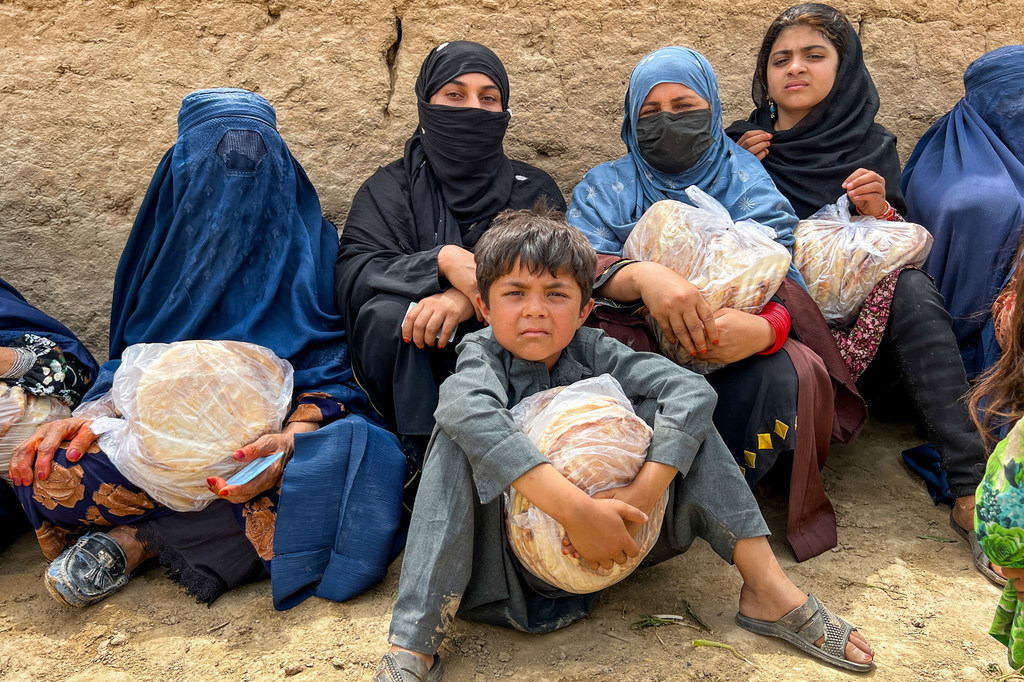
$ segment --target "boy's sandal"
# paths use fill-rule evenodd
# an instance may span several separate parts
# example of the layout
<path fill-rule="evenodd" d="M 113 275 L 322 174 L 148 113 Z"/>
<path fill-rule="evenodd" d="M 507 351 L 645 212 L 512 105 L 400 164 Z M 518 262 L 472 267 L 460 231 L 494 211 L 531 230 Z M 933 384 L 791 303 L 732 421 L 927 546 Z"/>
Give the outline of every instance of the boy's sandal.
<path fill-rule="evenodd" d="M 50 564 L 44 576 L 44 585 L 53 598 L 68 607 L 79 608 L 93 604 L 111 595 L 126 584 L 130 578 L 125 572 L 127 558 L 123 549 L 114 538 L 105 533 L 96 531 L 86 534 L 65 550 Z"/>
<path fill-rule="evenodd" d="M 371 682 L 439 682 L 443 676 L 444 666 L 441 656 L 435 653 L 433 665 L 428 669 L 426 664 L 418 657 L 411 653 L 404 651 L 398 651 L 384 655 Z"/>
<path fill-rule="evenodd" d="M 1007 584 L 1007 579 L 999 575 L 992 570 L 989 559 L 981 545 L 974 530 L 967 530 L 961 527 L 956 521 L 951 510 L 950 513 L 950 526 L 959 536 L 968 542 L 971 550 L 973 563 L 976 569 L 986 578 L 992 583 L 999 587 L 1003 587 Z"/>
<path fill-rule="evenodd" d="M 735 620 L 740 627 L 754 633 L 783 639 L 807 653 L 832 665 L 856 672 L 867 672 L 873 667 L 873 663 L 863 664 L 846 659 L 845 650 L 851 633 L 857 629 L 824 607 L 813 595 L 809 595 L 807 601 L 775 622 L 758 620 L 737 613 Z M 821 647 L 816 646 L 815 642 L 823 636 L 825 638 Z"/>

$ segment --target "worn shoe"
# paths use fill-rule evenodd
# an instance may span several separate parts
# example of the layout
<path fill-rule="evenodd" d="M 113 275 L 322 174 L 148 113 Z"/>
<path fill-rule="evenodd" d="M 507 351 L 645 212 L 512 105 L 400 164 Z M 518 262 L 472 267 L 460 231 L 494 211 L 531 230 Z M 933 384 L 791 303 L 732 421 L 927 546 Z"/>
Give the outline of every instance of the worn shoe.
<path fill-rule="evenodd" d="M 93 604 L 111 595 L 126 584 L 129 578 L 125 571 L 127 559 L 124 551 L 114 538 L 104 532 L 92 532 L 83 536 L 73 545 L 62 552 L 50 565 L 44 576 L 44 583 L 50 594 L 59 602 L 69 607 L 80 608 Z"/>
<path fill-rule="evenodd" d="M 404 650 L 386 654 L 382 659 L 371 682 L 439 682 L 442 678 L 444 670 L 444 665 L 440 655 L 435 654 L 433 665 L 428 669 L 426 664 L 420 658 Z"/>

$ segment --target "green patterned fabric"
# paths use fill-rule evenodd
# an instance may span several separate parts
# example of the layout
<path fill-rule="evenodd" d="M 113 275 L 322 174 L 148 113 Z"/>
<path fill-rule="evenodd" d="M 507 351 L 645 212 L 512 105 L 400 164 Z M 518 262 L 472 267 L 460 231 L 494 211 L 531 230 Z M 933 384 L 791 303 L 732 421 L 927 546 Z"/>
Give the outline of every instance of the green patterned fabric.
<path fill-rule="evenodd" d="M 1006 438 L 997 445 L 987 463 L 985 475 L 976 492 L 975 529 L 979 542 L 994 565 L 1011 568 L 1024 568 L 1024 441 L 1024 427 L 1019 421 Z M 1008 647 L 1008 662 L 1013 669 L 1024 667 L 1024 606 L 1018 598 L 1018 591 L 1012 579 L 1007 581 L 989 634 Z"/>

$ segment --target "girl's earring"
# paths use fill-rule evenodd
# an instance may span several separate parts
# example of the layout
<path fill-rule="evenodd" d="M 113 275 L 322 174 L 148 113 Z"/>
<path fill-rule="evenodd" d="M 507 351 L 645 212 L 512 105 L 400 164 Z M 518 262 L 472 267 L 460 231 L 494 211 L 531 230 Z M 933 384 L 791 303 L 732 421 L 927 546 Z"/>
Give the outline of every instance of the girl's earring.
<path fill-rule="evenodd" d="M 777 117 L 777 108 L 775 102 L 768 96 L 767 101 L 769 105 L 769 110 L 770 118 L 774 121 Z"/>

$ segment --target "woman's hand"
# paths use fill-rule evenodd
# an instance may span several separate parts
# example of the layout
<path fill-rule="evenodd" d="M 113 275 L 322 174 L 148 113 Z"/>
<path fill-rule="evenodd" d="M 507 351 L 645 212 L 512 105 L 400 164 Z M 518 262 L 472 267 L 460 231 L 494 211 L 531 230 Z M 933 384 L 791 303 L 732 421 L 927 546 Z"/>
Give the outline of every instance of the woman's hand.
<path fill-rule="evenodd" d="M 280 434 L 267 434 L 238 450 L 233 455 L 234 459 L 248 463 L 260 458 L 283 452 L 283 456 L 250 481 L 241 485 L 228 485 L 223 477 L 209 477 L 207 481 L 210 491 L 232 503 L 242 503 L 263 492 L 278 485 L 282 477 L 286 463 L 291 457 L 294 451 L 294 433 L 315 431 L 317 427 L 316 423 L 302 422 L 291 422 Z"/>
<path fill-rule="evenodd" d="M 639 295 L 658 324 L 669 343 L 679 342 L 692 358 L 704 353 L 719 341 L 719 333 L 709 305 L 694 285 L 669 268 L 655 263 L 638 263 L 622 269 L 623 274 L 634 268 Z"/>
<path fill-rule="evenodd" d="M 861 168 L 853 172 L 844 182 L 842 186 L 846 191 L 851 201 L 862 215 L 871 216 L 879 216 L 884 214 L 887 209 L 885 179 L 876 172 Z"/>
<path fill-rule="evenodd" d="M 770 348 L 775 342 L 775 332 L 770 323 L 759 316 L 724 307 L 713 314 L 719 333 L 719 343 L 700 358 L 704 361 L 721 364 L 728 364 L 739 361 Z"/>
<path fill-rule="evenodd" d="M 478 321 L 482 322 L 484 318 L 481 310 L 477 307 L 476 300 L 478 292 L 477 286 L 475 257 L 472 253 L 456 245 L 446 245 L 438 252 L 438 265 L 439 273 L 448 280 L 451 285 L 463 294 L 471 302 Z"/>
<path fill-rule="evenodd" d="M 76 462 L 98 438 L 90 429 L 91 420 L 79 418 L 68 418 L 41 425 L 32 436 L 13 449 L 10 465 L 10 478 L 15 485 L 31 485 L 33 481 L 33 474 L 41 480 L 46 480 L 50 473 L 53 459 L 56 451 L 65 440 L 72 439 L 66 450 L 68 462 Z"/>
<path fill-rule="evenodd" d="M 425 298 L 409 311 L 402 326 L 402 337 L 405 342 L 411 342 L 421 349 L 425 346 L 436 346 L 442 349 L 448 344 L 458 324 L 474 316 L 474 306 L 459 289 L 452 288 Z"/>
<path fill-rule="evenodd" d="M 758 160 L 763 160 L 769 152 L 770 142 L 773 136 L 770 132 L 759 130 L 752 130 L 745 133 L 737 140 L 737 144 L 747 151 L 755 155 Z"/>

